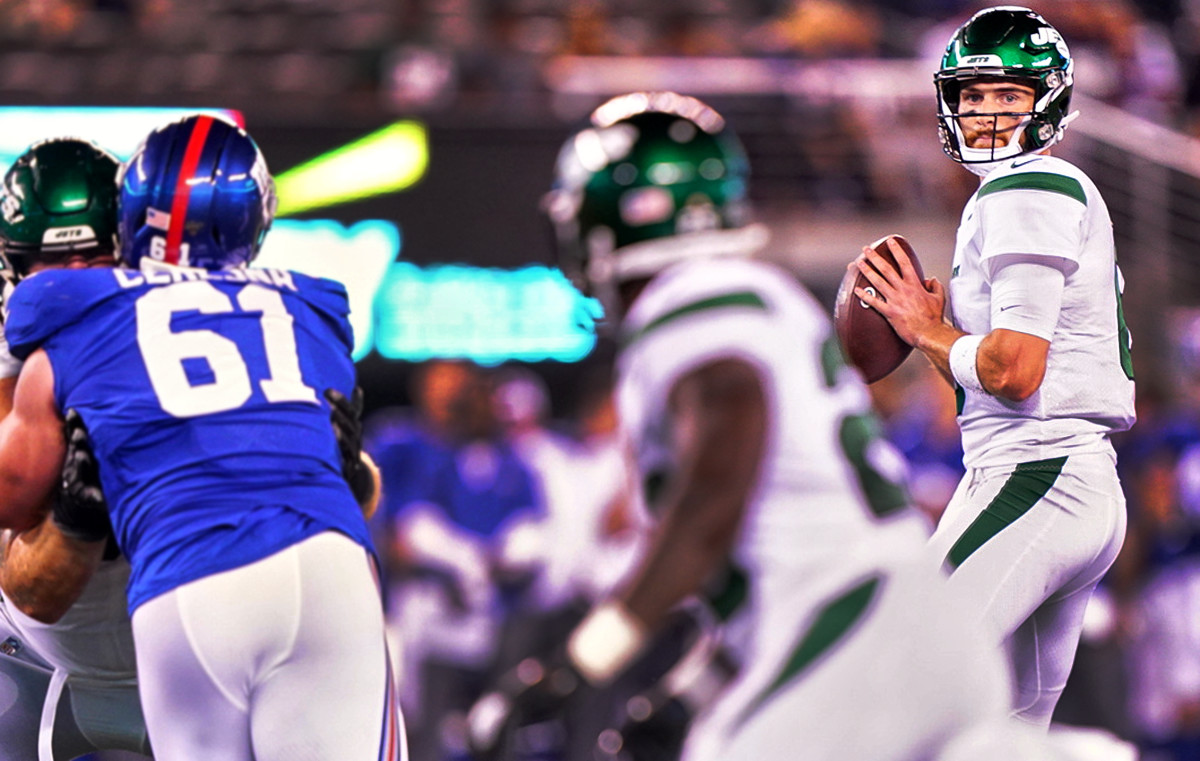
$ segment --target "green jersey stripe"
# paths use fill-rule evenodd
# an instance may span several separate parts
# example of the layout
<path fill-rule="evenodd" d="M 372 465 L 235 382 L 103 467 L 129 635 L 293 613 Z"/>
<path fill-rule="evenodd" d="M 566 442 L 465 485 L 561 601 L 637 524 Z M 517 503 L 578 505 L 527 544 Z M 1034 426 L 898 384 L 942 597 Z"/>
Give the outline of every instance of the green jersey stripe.
<path fill-rule="evenodd" d="M 1021 517 L 1048 492 L 1061 472 L 1067 458 L 1062 457 L 1019 464 L 989 505 L 971 524 L 950 549 L 945 561 L 951 571 L 958 568 L 967 558 L 988 541 Z"/>
<path fill-rule="evenodd" d="M 1041 172 L 1030 172 L 1005 176 L 984 184 L 979 190 L 977 196 L 981 198 L 989 194 L 1001 191 L 1027 189 L 1048 191 L 1062 194 L 1077 200 L 1087 206 L 1087 200 L 1085 192 L 1080 182 L 1074 178 L 1057 174 Z"/>
<path fill-rule="evenodd" d="M 874 575 L 828 603 L 818 612 L 810 626 L 797 643 L 779 675 L 747 708 L 741 715 L 738 724 L 742 724 L 768 700 L 791 682 L 821 656 L 831 650 L 855 625 L 864 615 L 871 603 L 876 597 L 883 579 L 882 575 Z"/>
<path fill-rule="evenodd" d="M 651 332 L 682 317 L 708 310 L 729 307 L 747 307 L 766 311 L 768 307 L 764 299 L 758 294 L 752 291 L 740 291 L 707 298 L 685 305 L 656 318 L 638 331 L 624 337 L 622 344 L 626 347 L 641 339 Z"/>

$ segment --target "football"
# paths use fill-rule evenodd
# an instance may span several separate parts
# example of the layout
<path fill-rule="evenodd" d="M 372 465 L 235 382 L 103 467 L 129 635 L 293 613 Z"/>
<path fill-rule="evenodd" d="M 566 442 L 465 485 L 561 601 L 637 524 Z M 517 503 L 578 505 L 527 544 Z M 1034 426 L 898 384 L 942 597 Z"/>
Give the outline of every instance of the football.
<path fill-rule="evenodd" d="M 873 288 L 865 276 L 856 269 L 849 269 L 843 277 L 836 298 L 834 322 L 837 335 L 847 359 L 861 371 L 867 383 L 874 383 L 894 371 L 911 353 L 912 347 L 900 338 L 883 315 L 854 296 L 854 289 L 860 287 L 869 290 Z M 905 238 L 899 235 L 888 235 L 871 244 L 872 249 L 895 267 L 895 259 L 887 244 L 888 238 L 894 238 L 907 254 L 918 276 L 924 282 L 924 273 L 914 250 Z"/>

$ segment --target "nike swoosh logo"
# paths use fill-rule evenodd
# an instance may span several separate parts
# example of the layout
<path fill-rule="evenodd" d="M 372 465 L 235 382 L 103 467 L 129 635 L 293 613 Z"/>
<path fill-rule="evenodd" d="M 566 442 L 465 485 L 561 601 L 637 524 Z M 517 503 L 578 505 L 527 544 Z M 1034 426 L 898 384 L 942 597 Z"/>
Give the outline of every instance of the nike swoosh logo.
<path fill-rule="evenodd" d="M 1006 311 L 1013 308 L 1018 305 L 1007 305 L 1009 306 L 1004 306 L 999 309 L 1000 312 Z"/>
<path fill-rule="evenodd" d="M 1011 165 L 1012 168 L 1018 168 L 1026 165 L 1038 160 L 1038 156 L 1019 163 L 1015 160 Z"/>

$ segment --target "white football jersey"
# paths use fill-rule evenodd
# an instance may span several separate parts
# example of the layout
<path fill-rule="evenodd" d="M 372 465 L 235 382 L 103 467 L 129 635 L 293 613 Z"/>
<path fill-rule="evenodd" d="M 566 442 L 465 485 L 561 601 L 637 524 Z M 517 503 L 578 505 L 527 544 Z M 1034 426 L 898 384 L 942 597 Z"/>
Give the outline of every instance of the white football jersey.
<path fill-rule="evenodd" d="M 75 603 L 58 622 L 51 624 L 42 623 L 26 616 L 13 606 L 9 607 L 9 614 L 23 641 L 49 664 L 76 677 L 109 680 L 115 684 L 132 683 L 136 680 L 136 659 L 125 591 L 130 571 L 128 562 L 123 558 L 102 562 Z"/>
<path fill-rule="evenodd" d="M 2 329 L 0 329 L 0 379 L 18 376 L 23 363 L 12 356 L 9 350 L 8 344 Z"/>
<path fill-rule="evenodd" d="M 1121 306 L 1122 277 L 1116 263 L 1111 219 L 1099 191 L 1086 175 L 1072 164 L 1054 157 L 1024 155 L 1002 165 L 984 177 L 979 189 L 966 204 L 959 226 L 949 288 L 953 324 L 969 334 L 987 334 L 992 328 L 994 316 L 1013 305 L 992 304 L 989 261 L 1003 255 L 1037 255 L 1064 260 L 1065 282 L 1061 310 L 1051 339 L 1046 372 L 1040 388 L 1025 401 L 1015 402 L 958 388 L 965 465 L 975 467 L 1017 463 L 1076 453 L 1112 450 L 1106 435 L 1128 429 L 1134 421 L 1134 388 L 1129 336 Z"/>
<path fill-rule="evenodd" d="M 0 278 L 0 379 L 18 376 L 23 363 L 12 356 L 9 350 L 9 346 L 3 328 L 3 324 L 7 317 L 8 306 L 7 301 L 15 286 L 9 278 Z"/>
<path fill-rule="evenodd" d="M 650 511 L 654 511 L 653 485 L 671 474 L 671 420 L 667 406 L 672 387 L 684 375 L 716 359 L 739 358 L 759 368 L 768 404 L 768 438 L 756 493 L 746 511 L 733 561 L 750 574 L 769 575 L 780 569 L 788 578 L 837 565 L 849 546 L 887 526 L 925 538 L 924 523 L 906 506 L 903 458 L 878 435 L 867 391 L 857 372 L 845 365 L 825 311 L 795 278 L 769 263 L 740 259 L 719 259 L 676 265 L 657 276 L 638 298 L 623 324 L 623 347 L 618 363 L 618 403 L 623 429 L 630 436 Z"/>

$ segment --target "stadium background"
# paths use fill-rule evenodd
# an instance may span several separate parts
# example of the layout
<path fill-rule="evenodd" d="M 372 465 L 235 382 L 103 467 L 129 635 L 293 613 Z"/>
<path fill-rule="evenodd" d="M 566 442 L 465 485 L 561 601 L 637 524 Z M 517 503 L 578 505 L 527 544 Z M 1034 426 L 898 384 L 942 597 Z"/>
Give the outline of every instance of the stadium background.
<path fill-rule="evenodd" d="M 87 134 L 90 112 L 62 112 L 63 107 L 232 108 L 259 142 L 275 175 L 299 178 L 285 195 L 285 206 L 315 189 L 331 197 L 295 202 L 284 219 L 336 221 L 337 239 L 318 267 L 344 279 L 370 269 L 355 313 L 371 333 L 359 364 L 369 412 L 409 404 L 413 370 L 424 359 L 461 356 L 490 366 L 519 359 L 546 380 L 556 424 L 568 429 L 581 386 L 606 366 L 612 351 L 585 328 L 590 308 L 555 275 L 549 229 L 538 210 L 563 139 L 607 96 L 635 89 L 674 89 L 703 98 L 727 116 L 745 143 L 752 166 L 751 198 L 773 235 L 764 255 L 785 264 L 830 305 L 844 266 L 863 244 L 894 231 L 912 240 L 929 273 L 947 280 L 957 216 L 976 181 L 942 155 L 936 136 L 932 73 L 949 32 L 981 4 L 951 0 L 339 0 L 4 0 L 0 9 L 0 139 L 45 106 L 64 134 Z M 1192 562 L 1200 521 L 1200 484 L 1189 457 L 1200 386 L 1200 183 L 1200 4 L 1186 0 L 1043 0 L 1034 6 L 1063 32 L 1076 58 L 1076 105 L 1081 111 L 1059 153 L 1081 165 L 1099 184 L 1113 213 L 1135 353 L 1142 421 L 1130 442 L 1131 559 L 1114 570 L 1113 604 L 1097 612 L 1097 637 L 1081 651 L 1080 679 L 1094 680 L 1066 703 L 1075 722 L 1100 724 L 1131 738 L 1148 731 L 1136 708 L 1140 594 L 1163 572 Z M 883 413 L 896 416 L 928 404 L 925 367 L 911 362 L 876 390 Z M 1200 645 L 1200 590 L 1163 634 Z M 1167 489 L 1169 528 L 1139 522 L 1144 490 Z M 1183 703 L 1182 734 L 1200 735 L 1200 678 Z M 357 252 L 351 230 L 365 221 L 384 223 L 372 254 Z M 397 139 L 384 153 L 352 153 L 383 133 Z M 345 161 L 305 182 L 303 170 L 330 156 Z"/>

